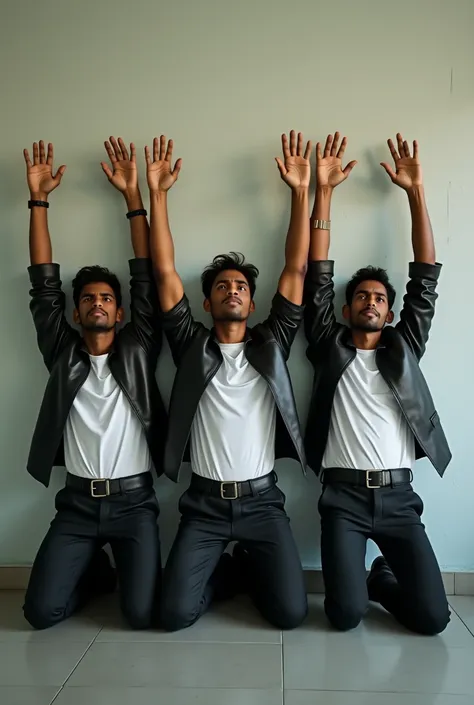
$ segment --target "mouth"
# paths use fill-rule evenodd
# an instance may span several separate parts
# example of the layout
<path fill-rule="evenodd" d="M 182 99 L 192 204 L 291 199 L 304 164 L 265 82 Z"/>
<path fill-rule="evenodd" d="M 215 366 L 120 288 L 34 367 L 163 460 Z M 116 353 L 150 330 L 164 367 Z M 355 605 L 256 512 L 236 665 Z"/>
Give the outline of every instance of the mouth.
<path fill-rule="evenodd" d="M 375 310 L 371 309 L 366 309 L 362 311 L 361 314 L 362 315 L 368 318 L 377 318 L 380 316 L 379 315 Z"/>
<path fill-rule="evenodd" d="M 225 301 L 224 300 L 224 304 L 228 305 L 232 307 L 239 306 L 237 305 L 242 305 L 242 303 L 240 300 L 236 299 L 229 299 Z"/>
<path fill-rule="evenodd" d="M 103 311 L 97 310 L 95 310 L 91 312 L 90 311 L 89 316 L 90 316 L 98 318 L 99 317 L 105 317 L 106 315 Z"/>

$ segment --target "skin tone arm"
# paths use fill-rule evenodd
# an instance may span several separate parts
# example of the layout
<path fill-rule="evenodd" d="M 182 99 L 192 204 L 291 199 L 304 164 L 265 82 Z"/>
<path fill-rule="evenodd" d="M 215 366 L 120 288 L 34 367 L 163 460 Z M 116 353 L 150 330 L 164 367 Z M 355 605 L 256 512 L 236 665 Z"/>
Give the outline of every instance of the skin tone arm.
<path fill-rule="evenodd" d="M 309 261 L 327 260 L 329 255 L 330 235 L 330 230 L 315 228 L 314 224 L 316 220 L 323 220 L 330 221 L 331 201 L 334 188 L 347 179 L 357 162 L 353 160 L 342 170 L 342 160 L 347 144 L 347 137 L 343 138 L 339 147 L 340 133 L 336 133 L 327 137 L 323 154 L 321 150 L 321 145 L 318 141 L 316 148 L 316 176 L 317 180 L 314 205 L 310 225 L 310 250 Z"/>
<path fill-rule="evenodd" d="M 393 182 L 407 193 L 412 219 L 412 243 L 415 261 L 430 264 L 436 264 L 436 255 L 433 234 L 425 198 L 421 164 L 419 160 L 418 144 L 416 139 L 413 143 L 413 156 L 411 156 L 410 149 L 407 141 L 398 132 L 397 137 L 398 152 L 390 138 L 387 143 L 395 163 L 395 172 L 388 163 L 380 163 Z"/>
<path fill-rule="evenodd" d="M 33 162 L 31 162 L 28 150 L 24 149 L 24 157 L 27 169 L 27 181 L 30 192 L 30 200 L 48 201 L 49 195 L 60 183 L 66 168 L 65 164 L 61 166 L 53 176 L 53 145 L 49 142 L 47 155 L 45 151 L 44 141 L 33 144 Z M 31 209 L 29 238 L 30 260 L 31 265 L 43 264 L 52 262 L 52 248 L 48 224 L 48 208 L 35 206 Z"/>
<path fill-rule="evenodd" d="M 136 152 L 134 143 L 130 143 L 130 156 L 122 137 L 117 140 L 111 136 L 104 144 L 112 165 L 112 170 L 106 162 L 101 162 L 101 166 L 109 181 L 124 196 L 128 211 L 143 209 L 143 203 L 138 182 L 138 175 L 136 163 Z M 130 219 L 131 237 L 134 254 L 136 258 L 149 258 L 150 254 L 148 221 L 145 215 L 139 215 Z"/>
<path fill-rule="evenodd" d="M 303 298 L 304 281 L 307 268 L 308 251 L 309 247 L 308 206 L 308 192 L 310 180 L 310 168 L 311 142 L 307 142 L 305 150 L 303 155 L 303 134 L 291 130 L 289 143 L 286 135 L 282 135 L 282 146 L 284 161 L 278 158 L 276 160 L 282 180 L 291 188 L 291 213 L 290 222 L 285 249 L 285 266 L 279 280 L 278 289 L 281 295 L 293 303 L 301 305 Z"/>
<path fill-rule="evenodd" d="M 178 158 L 172 170 L 173 141 L 169 140 L 166 146 L 166 137 L 162 135 L 159 140 L 154 137 L 153 146 L 153 160 L 151 156 L 149 146 L 145 147 L 145 155 L 147 166 L 147 179 L 150 192 L 150 207 L 151 211 L 150 230 L 150 240 L 151 254 L 157 283 L 160 305 L 163 312 L 169 312 L 183 297 L 184 291 L 182 282 L 175 268 L 174 246 L 169 223 L 167 201 L 168 192 L 177 179 L 181 168 L 182 160 Z"/>

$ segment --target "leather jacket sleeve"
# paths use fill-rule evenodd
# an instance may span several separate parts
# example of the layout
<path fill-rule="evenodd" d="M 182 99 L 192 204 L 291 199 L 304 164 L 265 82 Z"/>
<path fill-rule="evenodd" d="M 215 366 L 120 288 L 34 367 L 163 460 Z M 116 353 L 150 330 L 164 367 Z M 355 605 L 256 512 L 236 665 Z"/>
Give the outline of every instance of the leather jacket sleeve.
<path fill-rule="evenodd" d="M 411 262 L 409 266 L 409 281 L 406 288 L 403 306 L 400 315 L 400 321 L 395 327 L 404 338 L 419 361 L 423 356 L 429 336 L 432 321 L 435 311 L 435 304 L 437 297 L 436 288 L 442 265 L 438 263 L 430 264 L 419 262 Z"/>
<path fill-rule="evenodd" d="M 162 338 L 162 332 L 156 283 L 154 279 L 151 258 L 136 258 L 129 261 L 130 279 L 130 323 L 123 328 L 121 335 L 133 335 L 138 341 L 147 354 L 154 354 L 158 355 L 161 348 Z"/>
<path fill-rule="evenodd" d="M 303 318 L 304 310 L 304 306 L 292 303 L 278 292 L 277 292 L 272 300 L 272 304 L 269 316 L 261 325 L 269 329 L 279 346 L 286 360 L 288 359 L 292 345 Z"/>
<path fill-rule="evenodd" d="M 175 365 L 178 367 L 187 349 L 199 330 L 204 329 L 203 325 L 195 321 L 192 314 L 190 304 L 185 294 L 179 303 L 174 308 L 167 312 L 161 314 L 162 326 L 167 338 Z"/>
<path fill-rule="evenodd" d="M 30 306 L 37 335 L 38 346 L 43 357 L 46 367 L 50 371 L 64 348 L 74 340 L 78 339 L 79 335 L 68 323 L 65 316 L 66 298 L 62 288 L 59 265 L 54 263 L 48 263 L 29 266 L 28 271 L 32 287 L 30 291 L 31 300 Z"/>
<path fill-rule="evenodd" d="M 329 260 L 309 261 L 305 282 L 305 299 L 304 328 L 306 337 L 310 347 L 315 348 L 335 334 L 340 325 L 336 320 L 334 308 L 334 284 L 333 280 L 334 270 L 334 261 Z"/>

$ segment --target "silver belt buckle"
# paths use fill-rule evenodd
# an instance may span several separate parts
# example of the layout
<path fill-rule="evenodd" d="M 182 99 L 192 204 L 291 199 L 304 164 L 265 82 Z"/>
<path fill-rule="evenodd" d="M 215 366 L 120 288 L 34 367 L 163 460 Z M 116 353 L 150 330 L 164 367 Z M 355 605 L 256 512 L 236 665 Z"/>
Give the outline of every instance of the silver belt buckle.
<path fill-rule="evenodd" d="M 369 489 L 377 489 L 381 488 L 381 484 L 372 484 L 371 481 L 371 473 L 376 472 L 381 472 L 378 470 L 367 470 L 366 473 L 366 487 Z"/>
<path fill-rule="evenodd" d="M 220 495 L 222 499 L 234 500 L 238 499 L 239 495 L 238 488 L 238 483 L 233 481 L 226 481 L 220 483 Z M 232 495 L 227 495 L 227 487 L 232 487 L 234 491 Z"/>
<path fill-rule="evenodd" d="M 94 480 L 91 480 L 90 484 L 91 496 L 94 498 L 102 498 L 106 497 L 110 495 L 110 481 L 107 479 L 98 479 Z M 98 492 L 95 485 L 100 482 L 104 483 L 105 491 L 104 493 Z"/>

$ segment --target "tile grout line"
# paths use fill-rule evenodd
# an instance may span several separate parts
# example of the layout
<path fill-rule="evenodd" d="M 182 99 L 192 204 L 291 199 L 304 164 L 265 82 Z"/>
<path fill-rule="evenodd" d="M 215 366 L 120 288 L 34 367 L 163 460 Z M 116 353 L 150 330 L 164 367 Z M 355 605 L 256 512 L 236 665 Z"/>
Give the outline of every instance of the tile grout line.
<path fill-rule="evenodd" d="M 466 623 L 463 619 L 462 617 L 453 605 L 448 601 L 449 605 L 451 609 L 457 616 L 468 631 L 471 635 L 472 636 L 474 637 L 474 633 Z"/>
<path fill-rule="evenodd" d="M 59 696 L 63 691 L 67 683 L 87 654 L 96 641 L 99 635 L 103 630 L 105 626 L 102 625 L 96 635 L 88 645 L 86 649 L 78 661 L 74 666 L 68 675 L 53 699 L 50 703 L 50 705 L 53 705 Z"/>

